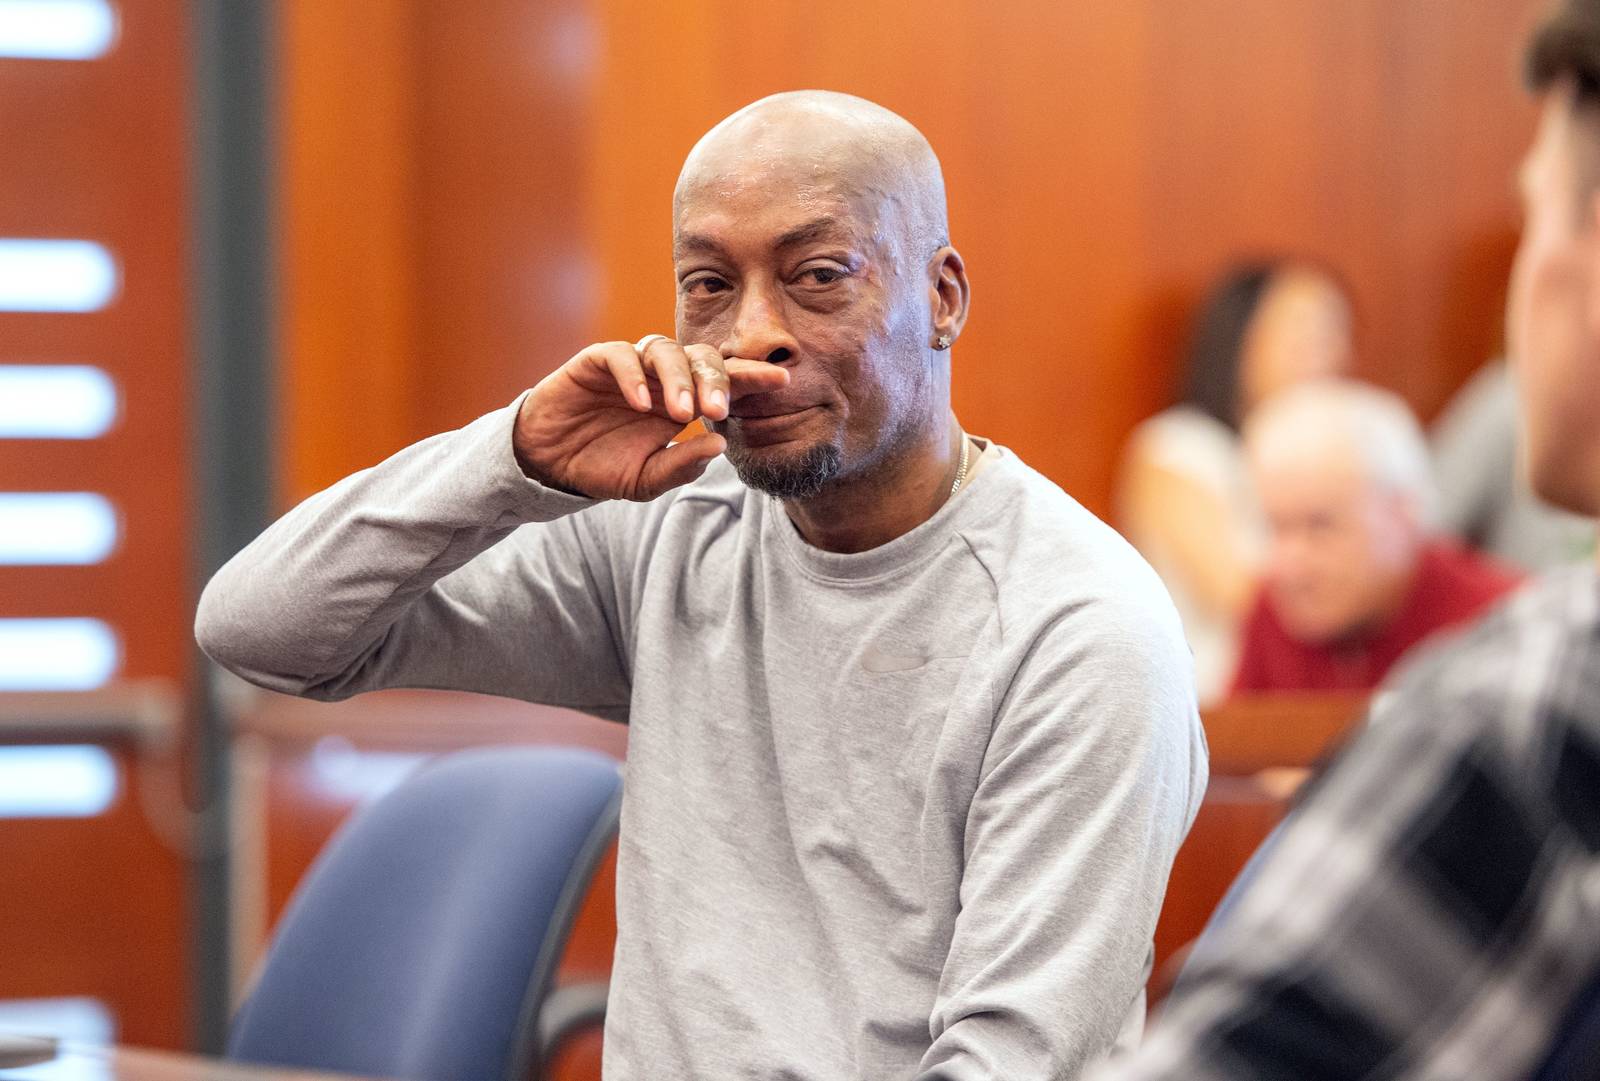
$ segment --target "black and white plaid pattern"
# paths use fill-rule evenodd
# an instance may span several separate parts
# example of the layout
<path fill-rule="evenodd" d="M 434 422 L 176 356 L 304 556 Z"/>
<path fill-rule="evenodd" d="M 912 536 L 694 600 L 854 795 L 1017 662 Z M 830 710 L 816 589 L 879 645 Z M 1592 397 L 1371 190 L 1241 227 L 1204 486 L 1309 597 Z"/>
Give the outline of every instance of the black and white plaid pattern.
<path fill-rule="evenodd" d="M 1477 628 L 1412 662 L 1375 704 L 1369 728 L 1322 779 L 1285 829 L 1224 924 L 1195 951 L 1188 973 L 1139 1052 L 1104 1072 L 1116 1081 L 1157 1078 L 1310 1081 L 1393 1078 L 1488 1081 L 1528 1077 L 1544 1061 L 1555 1032 L 1577 998 L 1600 976 L 1600 580 L 1591 566 L 1552 575 L 1515 596 Z"/>

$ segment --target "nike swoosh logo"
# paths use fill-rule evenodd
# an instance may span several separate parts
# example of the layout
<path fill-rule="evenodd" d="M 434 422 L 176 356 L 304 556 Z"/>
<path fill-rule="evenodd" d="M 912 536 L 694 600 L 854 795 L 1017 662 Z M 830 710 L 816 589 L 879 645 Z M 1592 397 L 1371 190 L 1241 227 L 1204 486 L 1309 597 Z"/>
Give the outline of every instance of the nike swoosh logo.
<path fill-rule="evenodd" d="M 867 673 L 884 674 L 914 670 L 936 660 L 951 659 L 964 659 L 958 655 L 943 655 L 939 656 L 923 655 L 889 654 L 870 644 L 863 652 L 861 658 L 861 666 Z"/>

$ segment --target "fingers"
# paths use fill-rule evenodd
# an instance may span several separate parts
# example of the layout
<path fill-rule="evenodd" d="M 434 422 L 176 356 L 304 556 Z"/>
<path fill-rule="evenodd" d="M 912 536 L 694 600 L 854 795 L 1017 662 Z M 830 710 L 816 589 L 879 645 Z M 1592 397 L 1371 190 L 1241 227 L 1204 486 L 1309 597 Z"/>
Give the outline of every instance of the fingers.
<path fill-rule="evenodd" d="M 662 386 L 664 407 L 672 419 L 686 423 L 700 415 L 714 421 L 726 419 L 730 401 L 742 395 L 776 390 L 788 384 L 789 376 L 787 369 L 765 362 L 723 357 L 718 349 L 706 344 L 682 345 L 657 334 L 640 340 L 640 353 L 645 372 L 655 378 Z"/>
<path fill-rule="evenodd" d="M 674 421 L 685 424 L 702 415 L 711 420 L 727 419 L 730 401 L 741 396 L 777 390 L 789 384 L 789 370 L 774 364 L 740 358 L 723 358 L 717 348 L 704 344 L 683 345 L 663 335 L 651 334 L 636 343 L 610 342 L 593 345 L 582 353 L 602 367 L 630 407 L 641 413 L 655 410 L 654 387 L 660 387 L 660 409 Z"/>
<path fill-rule="evenodd" d="M 652 407 L 651 393 L 639 353 L 630 342 L 609 342 L 592 346 L 583 352 L 602 363 L 631 407 L 641 412 L 650 412 Z"/>
<path fill-rule="evenodd" d="M 789 369 L 771 363 L 734 357 L 724 360 L 724 368 L 728 381 L 731 398 L 735 399 L 751 394 L 771 392 L 787 386 L 790 380 Z"/>
<path fill-rule="evenodd" d="M 693 481 L 701 475 L 709 463 L 724 451 L 726 443 L 722 436 L 712 433 L 705 433 L 679 443 L 672 444 L 652 455 L 641 470 L 638 499 L 648 500 L 656 498 L 667 491 Z"/>
<path fill-rule="evenodd" d="M 684 348 L 695 382 L 701 414 L 710 420 L 726 420 L 730 399 L 730 385 L 723 358 L 718 350 L 706 344 L 692 344 Z"/>
<path fill-rule="evenodd" d="M 668 414 L 674 420 L 686 424 L 698 416 L 694 377 L 689 359 L 684 349 L 674 340 L 658 335 L 650 335 L 639 342 L 638 354 L 646 372 L 655 377 L 661 387 L 663 404 Z"/>

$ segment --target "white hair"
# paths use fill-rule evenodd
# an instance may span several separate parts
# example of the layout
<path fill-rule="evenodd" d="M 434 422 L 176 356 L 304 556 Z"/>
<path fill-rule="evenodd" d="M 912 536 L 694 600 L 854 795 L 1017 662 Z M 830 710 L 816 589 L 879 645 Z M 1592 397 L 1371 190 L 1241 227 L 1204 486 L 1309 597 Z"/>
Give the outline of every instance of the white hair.
<path fill-rule="evenodd" d="M 1330 447 L 1353 451 L 1370 481 L 1411 500 L 1424 529 L 1436 529 L 1439 521 L 1438 497 L 1428 444 L 1416 416 L 1404 400 L 1388 391 L 1347 378 L 1322 378 L 1301 383 L 1269 399 L 1253 411 L 1244 426 L 1244 436 L 1252 454 L 1267 459 L 1306 453 L 1327 453 Z"/>

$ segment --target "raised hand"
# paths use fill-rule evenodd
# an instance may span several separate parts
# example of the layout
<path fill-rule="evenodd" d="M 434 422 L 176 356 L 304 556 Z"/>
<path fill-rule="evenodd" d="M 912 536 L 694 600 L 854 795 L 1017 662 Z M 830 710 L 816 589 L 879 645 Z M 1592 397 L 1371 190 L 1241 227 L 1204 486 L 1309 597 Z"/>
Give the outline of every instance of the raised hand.
<path fill-rule="evenodd" d="M 727 418 L 730 402 L 742 395 L 776 390 L 788 384 L 789 371 L 772 363 L 723 357 L 716 348 L 701 344 L 683 346 L 661 335 L 649 335 L 639 343 L 609 342 L 588 346 L 536 385 L 523 401 L 513 434 L 514 451 L 524 472 L 541 483 L 597 499 L 649 500 L 697 478 L 726 445 L 721 435 L 706 433 L 668 445 L 698 415 L 714 421 Z"/>

